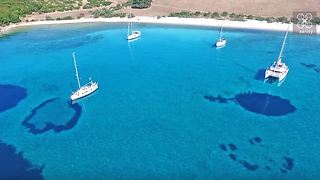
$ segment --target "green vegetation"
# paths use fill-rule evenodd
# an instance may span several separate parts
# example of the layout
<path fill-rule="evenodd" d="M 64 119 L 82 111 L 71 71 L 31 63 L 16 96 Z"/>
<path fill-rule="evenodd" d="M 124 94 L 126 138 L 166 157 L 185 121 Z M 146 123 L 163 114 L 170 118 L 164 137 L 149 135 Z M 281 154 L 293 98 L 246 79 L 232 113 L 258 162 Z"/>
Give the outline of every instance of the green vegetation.
<path fill-rule="evenodd" d="M 320 25 L 320 17 L 317 17 L 313 19 L 310 21 L 314 24 L 316 24 Z"/>
<path fill-rule="evenodd" d="M 74 19 L 70 16 L 68 16 L 61 18 L 57 18 L 57 20 L 70 20 Z"/>
<path fill-rule="evenodd" d="M 152 0 L 132 0 L 132 8 L 139 8 L 137 9 L 147 8 L 151 6 L 151 4 Z"/>
<path fill-rule="evenodd" d="M 0 1 L 0 25 L 5 25 L 10 23 L 11 22 L 15 23 L 20 22 L 20 17 L 30 13 L 33 11 L 39 10 L 40 8 L 36 5 L 38 4 L 29 2 L 31 3 L 22 2 L 7 0 L 2 0 L 4 1 Z"/>
<path fill-rule="evenodd" d="M 7 25 L 11 23 L 16 23 L 20 22 L 22 17 L 32 13 L 37 13 L 60 12 L 70 10 L 75 10 L 80 9 L 80 7 L 86 8 L 101 7 L 105 7 L 111 4 L 111 0 L 87 0 L 87 2 L 84 6 L 82 0 L 0 0 L 0 26 Z M 221 13 L 217 12 L 202 12 L 198 11 L 194 12 L 188 11 L 182 11 L 180 12 L 175 12 L 170 14 L 169 17 L 196 18 L 207 18 L 222 19 L 226 19 L 234 21 L 244 21 L 250 19 L 262 21 L 266 21 L 270 23 L 275 22 L 281 22 L 286 23 L 291 22 L 296 23 L 299 21 L 295 18 L 289 19 L 285 17 L 265 17 L 250 15 L 239 14 L 224 12 Z M 147 8 L 151 6 L 152 0 L 129 0 L 126 2 L 113 7 L 107 8 L 99 8 L 99 10 L 92 11 L 91 14 L 95 17 L 123 17 L 127 15 L 118 11 L 125 7 L 132 6 L 132 8 Z M 320 17 L 316 17 L 311 22 L 315 24 L 320 24 Z M 58 18 L 58 20 L 72 19 L 71 15 L 68 17 Z M 53 20 L 50 16 L 46 16 L 45 19 L 48 20 Z M 84 16 L 84 14 L 81 14 L 76 17 L 72 18 L 80 18 Z"/>
<path fill-rule="evenodd" d="M 217 12 L 212 12 L 214 13 L 208 12 L 202 12 L 198 11 L 194 12 L 186 11 L 180 11 L 182 12 L 178 12 L 169 14 L 169 17 L 174 17 L 191 18 L 206 18 L 223 19 L 230 19 L 232 18 L 228 18 L 228 13 L 226 12 L 224 12 L 221 14 Z"/>
<path fill-rule="evenodd" d="M 2 25 L 6 25 L 10 23 L 16 23 L 21 21 L 20 18 L 32 13 L 33 12 L 44 13 L 58 11 L 62 11 L 79 9 L 80 7 L 78 2 L 82 0 L 50 0 L 52 1 L 44 0 L 0 0 L 0 26 Z"/>
<path fill-rule="evenodd" d="M 179 12 L 170 13 L 168 17 L 172 17 L 191 18 L 206 18 L 223 19 L 227 19 L 233 21 L 244 21 L 249 19 L 261 21 L 266 21 L 269 23 L 275 22 L 288 23 L 292 22 L 297 24 L 298 20 L 294 18 L 289 19 L 286 17 L 265 17 L 249 15 L 239 14 L 224 12 L 220 13 L 216 12 L 210 13 L 212 12 L 200 12 L 198 11 L 194 12 L 187 11 L 183 11 Z M 316 17 L 310 21 L 314 24 L 316 24 L 320 25 L 320 17 Z"/>
<path fill-rule="evenodd" d="M 126 2 L 121 4 L 117 4 L 116 6 L 111 7 L 107 9 L 108 8 L 104 8 L 102 9 L 96 10 L 90 13 L 94 16 L 94 18 L 102 17 L 106 18 L 117 17 L 125 17 L 128 15 L 125 13 L 119 12 L 119 10 L 124 9 L 122 8 L 130 6 L 137 2 L 134 1 L 136 0 L 129 0 Z M 150 2 L 150 6 L 151 4 L 151 0 L 146 0 Z M 132 13 L 130 16 L 133 17 L 134 17 Z M 138 3 L 140 5 L 139 3 L 138 1 Z"/>
<path fill-rule="evenodd" d="M 224 11 L 221 15 L 221 16 L 226 17 L 228 16 L 228 12 L 226 12 Z"/>
<path fill-rule="evenodd" d="M 173 17 L 188 18 L 192 18 L 196 16 L 191 12 L 187 11 L 182 11 L 180 12 L 171 13 L 170 12 L 169 17 Z"/>
<path fill-rule="evenodd" d="M 45 13 L 58 11 L 61 12 L 71 10 L 75 10 L 79 9 L 83 5 L 81 0 L 0 0 L 0 25 L 7 25 L 11 23 L 16 23 L 21 22 L 21 18 L 25 16 L 34 12 L 41 13 Z M 82 8 L 89 8 L 105 6 L 108 6 L 112 3 L 108 0 L 87 0 L 87 4 Z M 65 18 L 60 18 L 60 20 L 70 19 L 70 17 L 63 17 Z M 52 18 L 46 17 L 47 20 L 51 20 Z"/>
<path fill-rule="evenodd" d="M 105 9 L 96 10 L 92 12 L 91 12 L 94 17 L 94 18 L 105 17 L 103 18 L 119 17 L 124 17 L 127 15 L 124 13 L 118 12 L 115 10 L 108 9 L 104 8 Z"/>
<path fill-rule="evenodd" d="M 44 17 L 47 19 L 45 20 L 55 20 L 49 16 Z"/>
<path fill-rule="evenodd" d="M 127 2 L 123 3 L 122 2 L 122 6 L 126 7 L 131 6 L 132 2 L 132 0 L 128 0 Z"/>
<path fill-rule="evenodd" d="M 95 7 L 108 6 L 112 3 L 110 1 L 106 0 L 87 0 L 87 4 L 84 6 L 82 7 L 85 9 L 89 9 Z"/>

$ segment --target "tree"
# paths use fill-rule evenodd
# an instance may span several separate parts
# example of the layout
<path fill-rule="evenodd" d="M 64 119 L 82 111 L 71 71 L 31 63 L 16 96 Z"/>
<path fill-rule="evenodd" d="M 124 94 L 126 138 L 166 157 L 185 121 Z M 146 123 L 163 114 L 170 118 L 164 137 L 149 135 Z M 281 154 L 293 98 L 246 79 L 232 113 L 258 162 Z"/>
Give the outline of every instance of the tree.
<path fill-rule="evenodd" d="M 226 17 L 227 15 L 228 17 L 228 12 L 224 11 L 222 14 L 222 16 Z"/>

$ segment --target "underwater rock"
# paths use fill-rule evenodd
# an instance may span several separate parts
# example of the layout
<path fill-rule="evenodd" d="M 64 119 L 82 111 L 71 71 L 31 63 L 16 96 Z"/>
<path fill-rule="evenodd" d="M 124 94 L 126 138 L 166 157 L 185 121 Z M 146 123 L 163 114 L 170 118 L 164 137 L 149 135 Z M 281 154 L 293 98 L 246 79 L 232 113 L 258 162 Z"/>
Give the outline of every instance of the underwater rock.
<path fill-rule="evenodd" d="M 282 98 L 278 96 L 274 96 L 269 94 L 263 93 L 248 92 L 246 93 L 242 93 L 235 96 L 235 102 L 245 109 L 245 110 L 258 114 L 260 114 L 268 116 L 282 116 L 296 111 L 296 108 L 291 104 L 289 100 L 285 99 Z"/>
<path fill-rule="evenodd" d="M 254 137 L 254 141 L 258 143 L 259 143 L 263 140 L 259 137 Z"/>
<path fill-rule="evenodd" d="M 230 159 L 234 161 L 237 161 L 237 158 L 235 154 L 229 154 Z"/>
<path fill-rule="evenodd" d="M 283 156 L 281 160 L 277 161 L 274 160 L 273 157 L 269 157 L 263 153 L 257 160 L 254 154 L 261 154 L 257 152 L 258 149 L 258 151 L 262 150 L 261 148 L 257 149 L 253 149 L 256 147 L 251 147 L 253 148 L 251 153 L 247 151 L 243 154 L 239 154 L 240 152 L 241 151 L 236 151 L 238 148 L 236 144 L 232 143 L 227 143 L 229 144 L 220 144 L 220 148 L 225 152 L 229 152 L 230 153 L 225 153 L 232 161 L 233 162 L 242 165 L 246 170 L 251 171 L 256 171 L 260 169 L 260 167 L 264 167 L 261 170 L 273 171 L 278 170 L 279 166 L 280 168 L 280 172 L 283 173 L 287 173 L 293 169 L 294 167 L 294 159 L 290 157 L 288 157 L 288 152 Z M 259 143 L 261 143 L 263 138 L 256 136 L 248 140 L 253 145 L 258 145 L 263 146 Z M 257 163 L 250 163 L 251 161 L 255 161 Z M 241 158 L 242 156 L 248 158 Z M 264 160 L 260 161 L 262 157 Z"/>
<path fill-rule="evenodd" d="M 255 144 L 253 140 L 251 139 L 249 139 L 249 143 L 252 145 L 254 145 Z"/>
<path fill-rule="evenodd" d="M 45 101 L 36 107 L 32 110 L 30 115 L 22 122 L 22 125 L 29 129 L 29 132 L 36 134 L 41 134 L 51 130 L 55 132 L 59 132 L 69 130 L 73 128 L 77 123 L 81 115 L 82 111 L 82 107 L 77 103 L 73 104 L 70 102 L 65 102 L 58 98 L 54 98 Z"/>
<path fill-rule="evenodd" d="M 287 171 L 281 168 L 280 171 L 280 172 L 285 173 L 287 173 Z"/>
<path fill-rule="evenodd" d="M 40 180 L 44 179 L 43 175 L 42 174 L 44 167 L 45 166 L 36 166 L 34 165 L 28 160 L 23 157 L 23 152 L 16 152 L 16 151 L 15 147 L 6 144 L 1 141 L 0 142 L 0 179 L 4 179 L 2 180 L 9 179 L 25 179 Z"/>
<path fill-rule="evenodd" d="M 244 166 L 247 170 L 252 171 L 256 171 L 259 167 L 259 165 L 255 164 L 251 164 L 245 160 L 242 160 L 238 162 L 243 165 L 243 168 Z"/>
<path fill-rule="evenodd" d="M 292 158 L 285 156 L 283 158 L 283 164 L 282 165 L 283 169 L 288 170 L 292 170 L 294 166 L 294 160 Z"/>
<path fill-rule="evenodd" d="M 211 96 L 207 95 L 205 95 L 204 98 L 212 102 L 216 102 L 216 101 L 220 103 L 228 103 L 228 100 L 230 99 L 224 98 L 220 95 L 219 95 L 216 97 Z"/>
<path fill-rule="evenodd" d="M 95 43 L 103 39 L 105 37 L 102 35 L 86 35 L 84 36 L 83 36 L 75 38 L 71 38 L 65 39 L 61 41 L 62 40 L 56 41 L 57 40 L 51 41 L 49 41 L 47 47 L 50 49 L 64 49 L 80 47 L 86 45 L 90 44 Z"/>
<path fill-rule="evenodd" d="M 300 64 L 308 68 L 313 68 L 318 67 L 314 64 L 308 64 L 301 62 Z"/>
<path fill-rule="evenodd" d="M 316 71 L 314 72 L 320 73 L 320 66 L 318 66 L 314 64 L 312 64 L 300 63 L 301 65 L 307 68 Z"/>
<path fill-rule="evenodd" d="M 309 69 L 313 70 L 318 73 L 320 73 L 320 66 L 318 66 L 314 64 L 308 64 L 301 62 L 300 64 L 305 67 Z"/>
<path fill-rule="evenodd" d="M 255 137 L 251 139 L 249 139 L 249 143 L 253 145 L 258 144 L 260 144 L 262 141 L 263 140 L 259 137 Z"/>
<path fill-rule="evenodd" d="M 235 144 L 231 143 L 228 144 L 228 145 L 231 150 L 233 151 L 237 150 L 237 146 Z"/>
<path fill-rule="evenodd" d="M 26 89 L 18 86 L 10 85 L 0 85 L 0 113 L 13 108 L 17 106 L 20 101 L 27 97 L 27 93 Z"/>
<path fill-rule="evenodd" d="M 220 149 L 224 150 L 222 151 L 227 151 L 227 146 L 225 144 L 221 144 L 220 147 Z"/>
<path fill-rule="evenodd" d="M 211 101 L 209 102 L 228 103 L 228 101 L 232 101 L 244 108 L 245 110 L 258 114 L 260 114 L 268 116 L 281 116 L 296 112 L 296 107 L 293 106 L 289 100 L 282 98 L 278 96 L 274 96 L 269 94 L 263 93 L 249 92 L 245 92 L 247 93 L 242 93 L 238 94 L 233 98 L 226 98 L 219 95 L 216 97 L 208 95 L 204 96 L 205 99 Z"/>

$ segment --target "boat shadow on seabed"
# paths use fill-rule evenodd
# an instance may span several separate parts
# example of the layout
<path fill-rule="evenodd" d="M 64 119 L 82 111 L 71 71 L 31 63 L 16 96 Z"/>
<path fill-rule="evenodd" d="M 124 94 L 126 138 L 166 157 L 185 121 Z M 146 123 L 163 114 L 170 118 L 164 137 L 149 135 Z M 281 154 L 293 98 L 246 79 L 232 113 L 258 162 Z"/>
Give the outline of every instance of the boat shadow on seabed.
<path fill-rule="evenodd" d="M 256 74 L 255 73 L 254 79 L 258 81 L 263 81 L 264 83 L 273 84 L 271 85 L 275 84 L 279 87 L 283 84 L 286 79 L 286 76 L 283 80 L 279 81 L 278 78 L 270 77 L 266 79 L 265 79 L 264 75 L 265 77 L 265 69 L 259 69 Z"/>
<path fill-rule="evenodd" d="M 275 84 L 279 87 L 283 84 L 286 79 L 286 76 L 283 80 L 279 81 L 277 78 L 271 77 L 270 77 L 266 79 L 265 78 L 264 83 Z"/>

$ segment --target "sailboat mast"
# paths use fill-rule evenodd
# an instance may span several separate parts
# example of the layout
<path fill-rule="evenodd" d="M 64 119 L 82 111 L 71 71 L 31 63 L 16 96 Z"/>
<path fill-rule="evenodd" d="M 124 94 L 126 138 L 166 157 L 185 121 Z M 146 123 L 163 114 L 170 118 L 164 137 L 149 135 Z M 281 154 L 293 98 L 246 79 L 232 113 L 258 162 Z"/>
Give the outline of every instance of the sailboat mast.
<path fill-rule="evenodd" d="M 129 36 L 130 32 L 130 23 L 129 21 L 128 26 L 127 36 Z"/>
<path fill-rule="evenodd" d="M 222 24 L 220 29 L 219 36 L 219 40 L 223 39 L 222 38 L 222 27 L 223 29 Z"/>
<path fill-rule="evenodd" d="M 284 40 L 282 44 L 282 45 L 279 55 L 278 59 L 278 63 L 281 63 L 281 59 L 283 50 L 285 45 L 288 33 L 290 25 L 289 25 L 286 32 Z"/>
<path fill-rule="evenodd" d="M 132 3 L 130 6 L 129 18 L 128 29 L 127 35 L 129 36 L 131 32 L 130 33 L 131 27 L 131 19 L 132 7 L 131 9 Z"/>
<path fill-rule="evenodd" d="M 81 84 L 80 83 L 78 71 L 76 62 L 75 53 L 74 51 L 73 54 L 73 58 L 74 64 L 76 75 L 78 85 L 79 89 L 81 88 Z"/>
<path fill-rule="evenodd" d="M 220 27 L 219 38 L 220 42 L 222 40 L 222 36 L 223 26 L 223 22 L 222 22 Z"/>

